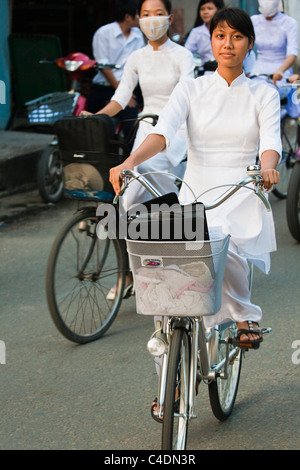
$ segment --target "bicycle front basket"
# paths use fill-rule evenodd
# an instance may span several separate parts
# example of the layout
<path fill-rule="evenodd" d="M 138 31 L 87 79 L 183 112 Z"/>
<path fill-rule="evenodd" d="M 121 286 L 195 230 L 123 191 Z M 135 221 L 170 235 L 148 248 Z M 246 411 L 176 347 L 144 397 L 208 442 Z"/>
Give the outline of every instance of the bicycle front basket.
<path fill-rule="evenodd" d="M 207 241 L 179 242 L 159 242 L 127 240 L 127 248 L 134 279 L 136 297 L 137 313 L 144 315 L 171 316 L 186 316 L 191 317 L 216 314 L 221 309 L 221 293 L 230 236 L 229 235 L 223 239 Z"/>

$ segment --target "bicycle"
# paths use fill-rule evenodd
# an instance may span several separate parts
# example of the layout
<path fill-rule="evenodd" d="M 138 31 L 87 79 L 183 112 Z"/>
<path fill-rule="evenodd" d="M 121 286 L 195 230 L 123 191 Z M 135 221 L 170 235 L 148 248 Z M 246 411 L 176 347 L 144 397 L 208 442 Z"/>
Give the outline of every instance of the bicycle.
<path fill-rule="evenodd" d="M 277 169 L 280 174 L 280 182 L 272 190 L 273 194 L 280 199 L 285 199 L 287 198 L 289 182 L 296 159 L 296 153 L 300 144 L 300 128 L 299 117 L 290 117 L 285 107 L 287 103 L 287 99 L 283 99 L 281 102 L 281 129 L 282 151 L 282 158 L 278 165 Z M 250 76 L 250 79 L 260 78 L 261 79 L 265 79 L 268 83 L 272 84 L 273 74 L 258 74 L 256 75 Z M 300 85 L 299 81 L 292 83 L 288 83 L 285 85 L 279 85 L 282 87 L 296 88 Z"/>
<path fill-rule="evenodd" d="M 204 240 L 188 242 L 188 251 L 185 241 L 132 240 L 127 238 L 126 243 L 134 280 L 137 309 L 137 314 L 163 316 L 163 320 L 156 321 L 156 328 L 147 345 L 149 351 L 155 359 L 161 358 L 156 409 L 152 414 L 155 420 L 162 423 L 162 450 L 186 450 L 188 427 L 192 419 L 196 418 L 195 410 L 195 400 L 201 380 L 208 385 L 211 408 L 215 417 L 221 421 L 226 420 L 232 412 L 237 395 L 242 363 L 242 348 L 236 338 L 236 325 L 231 322 L 208 329 L 204 325 L 204 315 L 217 313 L 221 305 L 221 289 L 230 235 L 218 240 Z M 152 290 L 152 304 L 149 296 L 144 298 L 146 292 L 153 279 L 156 268 L 161 268 L 158 278 L 162 284 L 162 269 L 169 270 L 166 277 L 178 266 L 178 272 L 187 271 L 193 260 L 202 263 L 210 273 L 213 287 L 207 289 L 203 283 L 203 289 L 196 299 L 191 309 L 183 308 L 175 314 L 177 296 L 170 293 L 168 302 L 159 311 L 153 306 L 157 297 Z M 242 187 L 255 183 L 255 189 L 251 188 L 264 204 L 267 210 L 271 210 L 269 203 L 261 190 L 262 182 L 259 166 L 248 167 L 248 177 L 235 185 L 213 202 L 205 205 L 205 210 L 210 210 L 220 205 Z M 160 193 L 147 183 L 144 177 L 132 171 L 124 170 L 123 175 L 124 183 L 121 190 L 121 195 L 132 178 L 144 185 L 154 197 L 160 197 Z M 131 217 L 131 221 L 137 218 L 142 225 L 143 218 L 138 214 Z M 253 270 L 252 265 L 249 283 L 251 289 Z M 263 328 L 262 333 L 269 333 L 271 328 Z M 143 222 L 149 223 L 147 214 Z"/>
<path fill-rule="evenodd" d="M 109 169 L 124 159 L 128 154 L 126 143 L 121 140 L 115 140 L 113 132 L 113 121 L 106 115 L 103 122 L 111 123 L 111 135 L 105 127 L 102 147 L 97 151 L 83 151 L 76 148 L 72 151 L 64 151 L 60 147 L 60 158 L 62 162 L 67 163 L 76 162 L 79 166 L 83 163 L 91 164 L 99 173 L 104 182 L 103 190 L 65 190 L 65 196 L 78 201 L 78 208 L 72 218 L 66 222 L 57 235 L 52 246 L 48 259 L 46 273 L 46 294 L 50 315 L 60 333 L 69 340 L 78 343 L 86 343 L 99 339 L 110 327 L 117 315 L 124 295 L 125 276 L 128 271 L 128 263 L 125 242 L 117 238 L 103 240 L 97 237 L 97 224 L 102 218 L 96 215 L 97 206 L 104 204 L 112 207 L 114 195 L 108 180 Z M 157 123 L 158 115 L 142 115 L 134 122 L 132 133 L 133 136 L 140 121 L 143 120 L 154 126 Z M 105 299 L 112 286 L 116 286 L 116 294 L 113 300 Z M 103 116 L 99 115 L 95 119 L 103 120 Z M 79 122 L 88 118 L 78 117 Z M 55 125 L 62 126 L 62 120 Z M 128 291 L 126 298 L 130 296 Z"/>
<path fill-rule="evenodd" d="M 297 159 L 294 165 L 290 179 L 289 183 L 287 196 L 286 203 L 286 210 L 288 227 L 291 235 L 296 241 L 300 242 L 300 158 L 297 154 Z"/>
<path fill-rule="evenodd" d="M 121 68 L 118 65 L 98 63 L 82 53 L 71 53 L 65 57 L 61 57 L 57 59 L 42 59 L 39 63 L 54 64 L 68 72 L 70 80 L 70 90 L 65 92 L 59 92 L 48 94 L 26 103 L 28 114 L 28 118 L 31 125 L 40 125 L 52 127 L 56 121 L 66 116 L 79 116 L 80 112 L 85 109 L 86 99 L 82 92 L 82 84 L 86 73 L 92 70 L 115 69 Z M 63 186 L 62 163 L 60 157 L 58 141 L 55 135 L 53 140 L 43 152 L 39 161 L 37 175 L 37 182 L 39 193 L 43 201 L 49 203 L 56 203 L 63 197 Z"/>

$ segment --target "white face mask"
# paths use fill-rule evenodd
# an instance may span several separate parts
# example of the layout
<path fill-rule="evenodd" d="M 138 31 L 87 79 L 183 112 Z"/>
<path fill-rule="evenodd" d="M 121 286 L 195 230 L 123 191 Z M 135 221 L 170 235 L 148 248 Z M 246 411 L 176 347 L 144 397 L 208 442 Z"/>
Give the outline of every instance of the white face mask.
<path fill-rule="evenodd" d="M 259 0 L 259 10 L 262 14 L 264 16 L 267 18 L 271 17 L 275 15 L 280 11 L 280 7 L 281 1 L 279 0 Z"/>
<path fill-rule="evenodd" d="M 155 41 L 161 38 L 168 31 L 169 25 L 169 16 L 152 16 L 143 18 L 139 19 L 140 28 L 145 35 L 149 40 Z"/>

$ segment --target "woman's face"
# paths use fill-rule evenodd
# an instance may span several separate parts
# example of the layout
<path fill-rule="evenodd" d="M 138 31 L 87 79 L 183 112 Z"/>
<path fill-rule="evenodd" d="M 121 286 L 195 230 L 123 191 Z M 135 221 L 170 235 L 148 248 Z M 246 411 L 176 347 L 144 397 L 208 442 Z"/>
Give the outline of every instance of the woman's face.
<path fill-rule="evenodd" d="M 143 4 L 141 8 L 140 14 L 140 18 L 143 18 L 151 16 L 168 16 L 169 14 L 164 4 L 161 0 L 146 0 Z"/>
<path fill-rule="evenodd" d="M 208 2 L 200 7 L 200 9 L 199 13 L 202 20 L 206 25 L 209 25 L 213 17 L 218 10 L 214 3 L 212 2 Z"/>
<path fill-rule="evenodd" d="M 224 22 L 217 25 L 212 34 L 211 42 L 213 54 L 218 64 L 218 68 L 222 67 L 229 68 L 243 68 L 243 62 L 248 50 L 252 48 L 252 43 L 250 43 L 248 37 L 238 31 L 233 29 Z"/>

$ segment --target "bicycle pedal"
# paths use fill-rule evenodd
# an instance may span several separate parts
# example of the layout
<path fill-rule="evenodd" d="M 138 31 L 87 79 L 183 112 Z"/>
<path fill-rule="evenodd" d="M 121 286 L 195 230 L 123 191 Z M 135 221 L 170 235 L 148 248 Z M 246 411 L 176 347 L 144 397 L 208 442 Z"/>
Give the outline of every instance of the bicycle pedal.
<path fill-rule="evenodd" d="M 264 328 L 261 328 L 261 332 L 262 334 L 266 334 L 272 332 L 272 328 L 268 327 Z"/>

